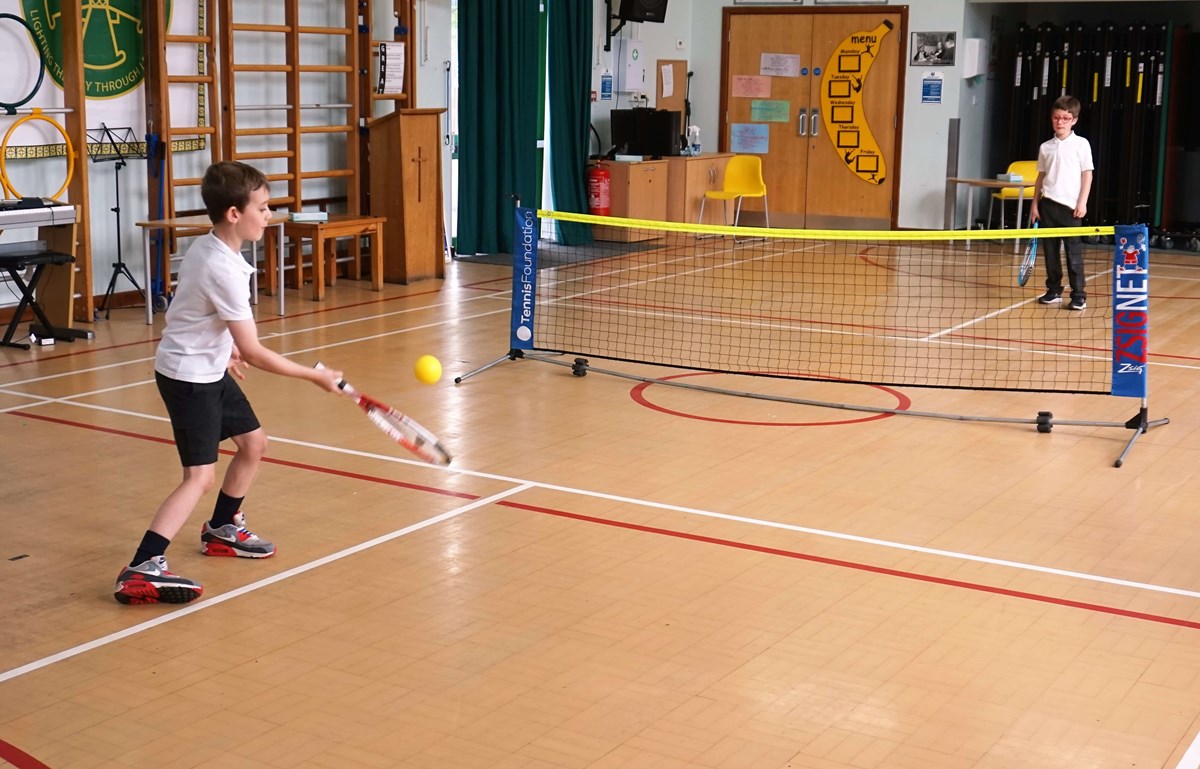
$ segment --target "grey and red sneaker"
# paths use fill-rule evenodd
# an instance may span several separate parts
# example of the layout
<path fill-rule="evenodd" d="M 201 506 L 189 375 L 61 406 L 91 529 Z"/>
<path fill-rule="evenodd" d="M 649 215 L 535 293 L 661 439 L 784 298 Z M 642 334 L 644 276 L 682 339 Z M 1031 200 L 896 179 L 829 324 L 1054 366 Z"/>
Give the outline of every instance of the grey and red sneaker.
<path fill-rule="evenodd" d="M 202 544 L 201 553 L 210 556 L 257 558 L 265 558 L 273 556 L 276 551 L 275 545 L 246 529 L 244 513 L 239 511 L 234 517 L 233 523 L 214 528 L 207 521 L 203 524 L 201 536 Z"/>
<path fill-rule="evenodd" d="M 203 589 L 199 583 L 170 573 L 165 556 L 156 556 L 138 565 L 125 567 L 119 575 L 115 587 L 114 596 L 117 601 L 123 604 L 186 603 L 201 596 Z"/>

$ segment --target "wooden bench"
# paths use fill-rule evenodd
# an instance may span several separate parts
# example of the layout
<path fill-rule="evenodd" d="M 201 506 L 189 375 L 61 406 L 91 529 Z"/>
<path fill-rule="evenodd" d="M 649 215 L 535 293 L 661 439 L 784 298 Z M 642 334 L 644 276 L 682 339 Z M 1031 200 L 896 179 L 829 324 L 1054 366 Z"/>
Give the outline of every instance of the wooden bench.
<path fill-rule="evenodd" d="M 304 281 L 303 239 L 312 240 L 312 270 L 313 300 L 324 300 L 326 285 L 336 285 L 336 263 L 335 246 L 338 239 L 353 238 L 348 265 L 348 276 L 353 279 L 361 279 L 361 250 L 359 238 L 366 235 L 370 240 L 369 252 L 371 288 L 378 291 L 383 289 L 383 226 L 387 218 L 349 214 L 330 214 L 327 221 L 318 222 L 288 221 L 284 223 L 284 233 L 297 247 L 293 249 L 296 263 L 293 275 L 293 287 L 300 288 Z M 272 272 L 273 252 L 268 249 L 268 270 Z"/>

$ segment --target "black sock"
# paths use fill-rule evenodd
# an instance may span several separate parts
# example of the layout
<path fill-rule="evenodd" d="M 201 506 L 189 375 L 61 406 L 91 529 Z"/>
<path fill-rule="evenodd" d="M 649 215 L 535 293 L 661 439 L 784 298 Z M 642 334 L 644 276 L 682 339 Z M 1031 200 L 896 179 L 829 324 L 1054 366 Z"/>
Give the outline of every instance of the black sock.
<path fill-rule="evenodd" d="M 129 566 L 136 566 L 156 556 L 162 556 L 170 543 L 170 540 L 151 530 L 147 530 Z"/>
<path fill-rule="evenodd" d="M 210 522 L 210 526 L 214 528 L 218 528 L 224 525 L 233 523 L 234 516 L 239 512 L 241 504 L 244 498 L 234 498 L 227 495 L 221 490 L 218 496 Z"/>

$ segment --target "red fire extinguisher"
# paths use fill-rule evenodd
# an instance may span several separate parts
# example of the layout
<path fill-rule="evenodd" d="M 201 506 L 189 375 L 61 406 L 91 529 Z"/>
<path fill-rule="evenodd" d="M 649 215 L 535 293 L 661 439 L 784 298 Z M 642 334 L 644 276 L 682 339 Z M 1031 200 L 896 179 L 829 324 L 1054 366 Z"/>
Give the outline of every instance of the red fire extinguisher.
<path fill-rule="evenodd" d="M 588 191 L 589 213 L 593 215 L 606 216 L 611 215 L 611 173 L 606 169 L 599 166 L 590 166 L 587 176 L 588 182 Z"/>

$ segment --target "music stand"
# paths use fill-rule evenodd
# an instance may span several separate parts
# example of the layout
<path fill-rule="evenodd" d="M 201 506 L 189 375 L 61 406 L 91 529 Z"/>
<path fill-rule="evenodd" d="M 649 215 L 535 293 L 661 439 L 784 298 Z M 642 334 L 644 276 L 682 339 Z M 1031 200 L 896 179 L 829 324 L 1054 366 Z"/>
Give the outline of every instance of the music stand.
<path fill-rule="evenodd" d="M 100 129 L 86 129 L 88 142 L 99 144 L 98 151 L 90 157 L 94 163 L 111 161 L 115 163 L 114 182 L 115 206 L 110 209 L 115 215 L 116 233 L 116 260 L 112 265 L 113 271 L 100 307 L 96 312 L 104 310 L 106 321 L 110 316 L 110 301 L 119 277 L 123 275 L 141 295 L 144 301 L 148 301 L 145 291 L 141 288 L 123 260 L 122 247 L 120 192 L 120 172 L 126 165 L 129 158 L 146 158 L 145 154 L 130 148 L 137 147 L 136 136 L 131 127 L 111 128 L 101 122 Z"/>

